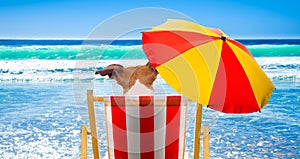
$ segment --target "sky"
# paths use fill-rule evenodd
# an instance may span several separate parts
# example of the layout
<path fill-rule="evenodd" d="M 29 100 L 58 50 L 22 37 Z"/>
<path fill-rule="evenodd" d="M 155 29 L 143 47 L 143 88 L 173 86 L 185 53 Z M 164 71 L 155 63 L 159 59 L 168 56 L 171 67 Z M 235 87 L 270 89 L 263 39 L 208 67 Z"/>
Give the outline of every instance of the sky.
<path fill-rule="evenodd" d="M 19 38 L 23 39 L 32 38 L 67 38 L 78 38 L 85 39 L 100 25 L 108 21 L 116 16 L 134 9 L 148 7 L 165 8 L 182 14 L 196 22 L 202 25 L 221 29 L 228 35 L 234 38 L 300 38 L 300 20 L 299 7 L 300 3 L 296 0 L 205 0 L 188 0 L 190 1 L 176 0 L 167 1 L 159 0 L 120 1 L 80 0 L 0 0 L 0 39 L 11 38 Z M 133 16 L 118 26 L 119 27 L 126 24 L 143 23 L 145 22 Z M 136 34 L 128 34 L 128 38 L 141 38 Z M 152 12 L 148 15 L 144 15 L 145 18 L 149 16 L 146 22 L 151 21 Z M 149 25 L 153 23 L 145 23 Z"/>

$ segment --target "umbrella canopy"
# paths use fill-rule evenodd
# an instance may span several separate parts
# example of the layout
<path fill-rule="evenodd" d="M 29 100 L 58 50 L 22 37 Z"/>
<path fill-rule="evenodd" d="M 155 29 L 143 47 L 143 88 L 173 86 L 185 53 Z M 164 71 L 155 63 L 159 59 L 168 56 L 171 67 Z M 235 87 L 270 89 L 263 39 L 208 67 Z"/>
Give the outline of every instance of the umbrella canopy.
<path fill-rule="evenodd" d="M 205 27 L 189 21 L 174 19 L 169 19 L 163 24 L 152 28 L 152 29 L 142 33 L 142 39 L 143 49 L 153 67 L 157 69 L 162 78 L 173 88 L 178 92 L 190 99 L 200 104 L 206 105 L 211 108 L 226 113 L 248 113 L 260 111 L 263 106 L 267 104 L 274 88 L 273 84 L 260 67 L 246 47 L 240 43 L 230 38 L 219 29 Z"/>

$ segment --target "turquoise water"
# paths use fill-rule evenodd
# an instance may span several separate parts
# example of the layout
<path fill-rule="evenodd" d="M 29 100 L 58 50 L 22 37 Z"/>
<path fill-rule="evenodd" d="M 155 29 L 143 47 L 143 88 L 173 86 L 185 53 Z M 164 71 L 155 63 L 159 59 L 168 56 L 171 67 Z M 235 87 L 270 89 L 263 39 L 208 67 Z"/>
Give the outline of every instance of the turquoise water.
<path fill-rule="evenodd" d="M 141 59 L 146 58 L 142 50 L 140 45 L 134 46 L 83 46 L 77 45 L 79 46 L 34 46 L 12 47 L 0 47 L 0 59 L 7 60 L 13 60 L 36 59 L 58 60 L 63 59 L 70 60 L 83 59 L 96 60 L 100 59 L 104 60 L 121 59 Z M 254 46 L 247 46 L 254 57 L 283 57 L 300 56 L 300 45 L 279 45 L 281 46 L 273 45 L 258 45 Z"/>
<path fill-rule="evenodd" d="M 0 158 L 78 158 L 80 145 L 80 128 L 82 124 L 88 124 L 85 92 L 86 94 L 86 89 L 94 89 L 97 95 L 104 95 L 121 94 L 122 90 L 117 84 L 106 77 L 94 76 L 94 70 L 102 68 L 112 63 L 120 63 L 126 65 L 136 65 L 148 62 L 141 49 L 140 41 L 120 41 L 112 43 L 108 41 L 87 42 L 75 40 L 54 40 L 50 41 L 38 40 L 27 41 L 21 40 L 6 41 L 0 40 L 0 149 Z M 241 40 L 250 50 L 259 64 L 276 86 L 268 105 L 263 108 L 261 112 L 244 115 L 231 115 L 217 112 L 204 107 L 203 124 L 209 126 L 211 131 L 211 158 L 300 158 L 300 53 L 300 45 L 299 40 Z M 192 152 L 193 124 L 194 103 L 190 103 L 189 112 L 189 120 L 187 142 L 187 152 Z M 153 83 L 157 94 L 167 94 L 175 93 L 160 77 Z M 105 128 L 102 121 L 98 123 L 99 130 L 101 154 L 105 155 Z M 103 112 L 102 105 L 98 105 L 99 121 L 104 120 L 101 116 Z"/>
<path fill-rule="evenodd" d="M 0 40 L 0 60 L 26 60 L 30 59 L 59 60 L 77 60 L 75 59 L 95 60 L 132 59 L 145 59 L 146 57 L 143 52 L 141 48 L 141 41 L 137 40 L 104 41 L 94 41 L 72 40 Z M 293 40 L 241 40 L 239 41 L 246 45 L 254 57 L 283 57 L 300 56 L 300 40 L 291 39 Z"/>
<path fill-rule="evenodd" d="M 7 60 L 16 60 L 35 59 L 58 60 L 63 60 L 61 59 L 70 60 L 83 59 L 94 60 L 103 59 L 108 60 L 125 58 L 130 59 L 141 59 L 146 58 L 141 49 L 141 45 L 133 46 L 106 46 L 108 45 L 99 46 L 87 45 L 89 46 L 76 45 L 72 46 L 68 45 L 54 46 L 48 46 L 41 45 L 37 46 L 21 46 L 17 47 L 5 46 L 0 47 L 0 59 Z"/>
<path fill-rule="evenodd" d="M 300 45 L 255 45 L 253 46 L 248 46 L 249 51 L 251 52 L 254 57 L 285 57 L 290 56 L 288 57 L 295 56 L 300 56 Z"/>

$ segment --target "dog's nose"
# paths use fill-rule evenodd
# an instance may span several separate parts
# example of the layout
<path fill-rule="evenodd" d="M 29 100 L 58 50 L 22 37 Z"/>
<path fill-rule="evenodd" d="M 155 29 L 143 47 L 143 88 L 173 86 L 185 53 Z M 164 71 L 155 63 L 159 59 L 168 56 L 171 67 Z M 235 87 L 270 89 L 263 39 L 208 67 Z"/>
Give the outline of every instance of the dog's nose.
<path fill-rule="evenodd" d="M 95 74 L 100 74 L 100 71 L 96 71 Z"/>

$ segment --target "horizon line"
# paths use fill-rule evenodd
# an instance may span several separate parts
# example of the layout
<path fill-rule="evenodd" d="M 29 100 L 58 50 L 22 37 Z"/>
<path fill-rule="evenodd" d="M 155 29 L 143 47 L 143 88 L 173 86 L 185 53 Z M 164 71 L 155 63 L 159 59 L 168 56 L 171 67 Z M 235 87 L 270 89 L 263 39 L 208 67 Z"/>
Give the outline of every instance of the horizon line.
<path fill-rule="evenodd" d="M 35 37 L 29 38 L 24 38 L 18 37 L 14 38 L 10 37 L 5 37 L 1 38 L 0 36 L 0 40 L 143 40 L 140 38 L 121 38 L 117 39 L 103 38 L 90 38 L 92 39 L 84 38 L 60 38 L 33 38 Z M 245 40 L 295 40 L 300 39 L 300 37 L 248 37 L 250 38 L 244 37 L 237 37 L 232 39 Z"/>

